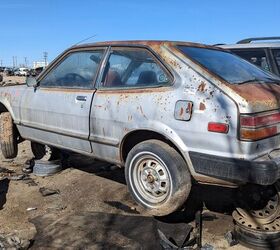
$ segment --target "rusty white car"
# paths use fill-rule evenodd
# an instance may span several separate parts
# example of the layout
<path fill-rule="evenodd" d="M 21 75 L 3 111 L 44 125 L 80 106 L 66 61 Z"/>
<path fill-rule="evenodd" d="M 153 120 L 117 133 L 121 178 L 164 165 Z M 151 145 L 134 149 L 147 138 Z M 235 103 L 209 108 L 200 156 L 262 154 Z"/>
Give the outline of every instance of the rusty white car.
<path fill-rule="evenodd" d="M 31 140 L 34 154 L 38 158 L 42 156 L 43 145 L 47 145 L 54 150 L 64 149 L 113 163 L 125 168 L 125 175 L 129 190 L 136 201 L 154 215 L 167 215 L 181 208 L 189 196 L 192 186 L 198 183 L 228 187 L 236 187 L 249 183 L 267 186 L 276 183 L 280 177 L 280 157 L 279 153 L 280 141 L 280 80 L 277 76 L 263 70 L 221 48 L 192 43 L 164 41 L 123 41 L 119 42 L 104 42 L 80 45 L 69 48 L 59 56 L 36 78 L 28 78 L 26 85 L 4 87 L 0 89 L 0 136 L 2 153 L 7 158 L 17 157 L 17 144 L 24 140 Z"/>

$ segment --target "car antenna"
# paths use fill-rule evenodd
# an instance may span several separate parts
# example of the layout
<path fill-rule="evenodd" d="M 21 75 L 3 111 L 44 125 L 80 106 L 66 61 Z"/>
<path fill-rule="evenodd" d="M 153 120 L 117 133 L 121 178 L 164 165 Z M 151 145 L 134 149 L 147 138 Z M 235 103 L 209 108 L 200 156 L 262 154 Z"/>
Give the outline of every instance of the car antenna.
<path fill-rule="evenodd" d="M 73 45 L 71 45 L 73 46 L 71 47 L 76 46 L 81 43 L 88 40 L 97 36 L 97 34 L 95 34 L 82 40 Z"/>

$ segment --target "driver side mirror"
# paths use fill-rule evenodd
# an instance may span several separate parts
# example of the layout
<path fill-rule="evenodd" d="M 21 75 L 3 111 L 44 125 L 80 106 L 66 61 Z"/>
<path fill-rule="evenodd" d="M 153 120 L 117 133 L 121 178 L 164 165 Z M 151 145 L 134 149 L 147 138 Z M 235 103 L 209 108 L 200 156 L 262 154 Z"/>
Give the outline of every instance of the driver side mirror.
<path fill-rule="evenodd" d="M 35 77 L 28 77 L 27 76 L 26 83 L 28 87 L 32 87 L 36 88 L 39 84 L 39 83 Z"/>

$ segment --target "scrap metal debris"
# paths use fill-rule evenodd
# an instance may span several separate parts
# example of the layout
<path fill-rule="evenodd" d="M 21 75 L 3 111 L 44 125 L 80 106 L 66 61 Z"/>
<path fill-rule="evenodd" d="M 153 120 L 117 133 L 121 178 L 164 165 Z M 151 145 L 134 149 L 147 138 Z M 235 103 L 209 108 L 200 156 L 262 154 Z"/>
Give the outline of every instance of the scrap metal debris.
<path fill-rule="evenodd" d="M 0 235 L 0 249 L 19 249 L 23 250 L 28 249 L 30 245 L 30 241 L 26 239 L 22 239 L 16 236 L 8 236 Z"/>
<path fill-rule="evenodd" d="M 225 238 L 227 241 L 230 247 L 238 244 L 239 242 L 237 238 L 235 233 L 230 231 L 225 234 Z"/>
<path fill-rule="evenodd" d="M 33 168 L 35 164 L 34 158 L 31 159 L 26 161 L 24 167 L 22 168 L 22 172 L 26 173 L 28 174 L 33 172 Z"/>
<path fill-rule="evenodd" d="M 38 209 L 35 207 L 29 207 L 31 208 L 27 208 L 26 211 L 33 211 Z"/>
<path fill-rule="evenodd" d="M 23 180 L 25 180 L 29 178 L 29 176 L 25 174 L 20 174 L 16 175 L 13 175 L 8 177 L 8 179 L 16 181 Z"/>
<path fill-rule="evenodd" d="M 56 194 L 60 194 L 60 191 L 56 189 L 51 189 L 43 187 L 42 186 L 39 190 L 42 195 L 42 196 L 46 197 L 44 196 L 48 196 Z"/>
<path fill-rule="evenodd" d="M 7 168 L 0 167 L 0 174 L 10 174 L 15 173 L 15 171 L 7 169 Z"/>
<path fill-rule="evenodd" d="M 174 250 L 172 249 L 181 250 L 188 250 L 197 249 L 206 250 L 210 250 L 214 249 L 212 245 L 206 244 L 202 247 L 202 215 L 201 211 L 198 211 L 195 216 L 195 227 L 190 226 L 189 223 L 186 231 L 186 235 L 185 239 L 181 245 L 179 246 L 173 238 L 168 238 L 164 235 L 162 231 L 158 229 L 159 239 L 160 237 L 160 243 L 163 249 L 166 250 Z M 193 236 L 192 238 L 190 237 Z"/>

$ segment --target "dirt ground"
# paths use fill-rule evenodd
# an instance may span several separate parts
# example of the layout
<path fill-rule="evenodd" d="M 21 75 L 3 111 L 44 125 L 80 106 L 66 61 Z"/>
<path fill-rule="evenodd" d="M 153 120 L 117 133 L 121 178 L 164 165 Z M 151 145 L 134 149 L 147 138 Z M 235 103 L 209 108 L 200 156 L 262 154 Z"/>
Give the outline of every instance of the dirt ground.
<path fill-rule="evenodd" d="M 16 159 L 6 160 L 0 154 L 0 167 L 17 172 L 13 174 L 0 174 L 0 236 L 15 235 L 19 238 L 31 240 L 31 249 L 124 249 L 156 249 L 155 240 L 158 244 L 157 230 L 158 224 L 157 219 L 148 216 L 131 198 L 126 187 L 123 169 L 76 154 L 69 158 L 69 167 L 54 176 L 46 177 L 38 177 L 33 174 L 22 180 L 9 180 L 9 175 L 23 174 L 21 170 L 24 166 L 25 161 L 32 157 L 29 142 L 24 142 L 19 145 L 19 154 Z M 213 187 L 203 187 L 195 191 L 191 196 L 214 196 L 216 200 L 209 204 L 211 211 L 205 210 L 206 218 L 203 223 L 203 244 L 209 244 L 216 249 L 228 249 L 229 246 L 224 236 L 225 233 L 233 229 L 232 217 L 226 214 L 224 210 L 219 208 L 224 204 L 225 197 L 229 197 L 228 193 L 223 194 Z M 169 217 L 164 220 L 170 233 L 174 232 L 175 236 L 184 235 L 186 222 L 192 221 L 182 216 L 174 218 Z M 42 187 L 60 190 L 58 194 L 43 197 L 39 191 Z M 230 249 L 247 249 L 239 244 Z"/>

